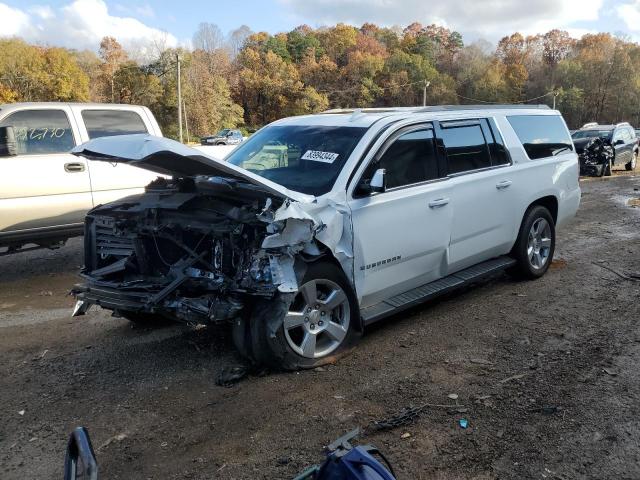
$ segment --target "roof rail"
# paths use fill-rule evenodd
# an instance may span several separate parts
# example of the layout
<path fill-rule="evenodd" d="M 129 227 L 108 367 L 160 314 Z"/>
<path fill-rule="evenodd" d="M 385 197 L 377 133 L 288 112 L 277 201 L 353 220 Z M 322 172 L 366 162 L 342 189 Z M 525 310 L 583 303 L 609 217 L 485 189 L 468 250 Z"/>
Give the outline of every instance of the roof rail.
<path fill-rule="evenodd" d="M 404 107 L 353 108 L 344 108 L 330 109 L 319 113 L 322 114 L 353 114 L 354 112 L 369 113 L 419 112 L 461 111 L 470 110 L 531 109 L 549 110 L 550 106 L 543 104 L 533 104 L 529 105 L 525 104 L 471 104 L 467 105 L 446 105 L 426 106 Z"/>
<path fill-rule="evenodd" d="M 581 128 L 585 128 L 596 127 L 599 125 L 598 122 L 592 122 L 584 124 Z"/>
<path fill-rule="evenodd" d="M 616 127 L 626 126 L 630 126 L 629 122 L 621 122 L 616 124 Z"/>

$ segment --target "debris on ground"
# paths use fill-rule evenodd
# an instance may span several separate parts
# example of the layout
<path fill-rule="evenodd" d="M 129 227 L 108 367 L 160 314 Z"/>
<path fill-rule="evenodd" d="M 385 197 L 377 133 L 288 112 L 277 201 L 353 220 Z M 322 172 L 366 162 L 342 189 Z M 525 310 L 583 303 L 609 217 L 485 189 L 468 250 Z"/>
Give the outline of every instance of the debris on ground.
<path fill-rule="evenodd" d="M 463 418 L 459 420 L 459 425 L 462 429 L 466 429 L 468 426 L 468 420 Z"/>
<path fill-rule="evenodd" d="M 116 442 L 120 442 L 126 439 L 129 436 L 125 433 L 120 433 L 118 434 L 113 436 L 106 440 L 103 444 L 99 446 L 97 450 L 100 450 L 110 445 L 111 443 Z"/>
<path fill-rule="evenodd" d="M 606 265 L 602 262 L 595 262 L 595 261 L 591 263 L 609 271 L 613 273 L 622 279 L 636 282 L 640 282 L 640 278 L 636 278 L 635 276 L 631 275 L 627 275 L 612 268 Z"/>
<path fill-rule="evenodd" d="M 232 366 L 230 367 L 224 367 L 218 374 L 215 381 L 216 385 L 224 387 L 230 387 L 237 383 L 248 375 L 248 368 L 244 366 Z"/>
<path fill-rule="evenodd" d="M 605 367 L 604 369 L 603 367 L 603 371 L 607 374 L 611 376 L 615 376 L 617 375 L 617 371 L 611 368 L 609 368 Z"/>
<path fill-rule="evenodd" d="M 521 374 L 513 375 L 513 376 L 506 378 L 500 381 L 499 383 L 502 384 L 515 380 L 521 379 L 527 375 L 527 373 L 523 373 Z"/>
<path fill-rule="evenodd" d="M 411 437 L 411 434 L 407 432 L 408 433 L 403 433 L 401 436 L 402 439 L 406 439 Z"/>
<path fill-rule="evenodd" d="M 18 414 L 21 416 L 24 416 L 25 412 L 25 410 L 21 410 L 19 412 L 18 410 Z"/>

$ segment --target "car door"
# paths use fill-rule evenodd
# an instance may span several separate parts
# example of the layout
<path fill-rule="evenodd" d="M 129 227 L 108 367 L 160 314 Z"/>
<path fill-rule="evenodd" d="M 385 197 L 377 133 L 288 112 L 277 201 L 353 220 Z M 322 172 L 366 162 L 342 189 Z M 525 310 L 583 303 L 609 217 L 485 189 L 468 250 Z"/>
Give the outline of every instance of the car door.
<path fill-rule="evenodd" d="M 92 200 L 87 160 L 73 156 L 68 152 L 75 146 L 78 133 L 70 118 L 68 108 L 45 108 L 26 109 L 11 113 L 0 121 L 0 126 L 12 126 L 15 132 L 18 155 L 0 158 L 2 173 L 0 177 L 0 232 L 14 234 L 33 229 L 67 228 L 82 223 L 86 212 L 92 207 Z"/>
<path fill-rule="evenodd" d="M 387 188 L 384 192 L 358 195 L 357 189 L 349 203 L 351 211 L 354 236 L 354 272 L 356 288 L 362 309 L 395 295 L 444 276 L 451 220 L 451 209 L 448 204 L 450 195 L 448 182 L 441 180 L 434 139 L 434 131 L 431 123 L 402 129 L 392 135 L 376 154 L 358 182 L 366 184 L 380 168 L 386 169 Z"/>
<path fill-rule="evenodd" d="M 155 179 L 158 175 L 143 169 L 120 163 L 112 163 L 100 161 L 89 161 L 89 166 L 94 205 L 104 204 L 132 194 L 141 193 L 146 185 Z M 95 108 L 80 108 L 79 116 L 80 131 L 84 142 L 99 137 L 133 134 L 143 134 L 152 131 L 141 115 L 134 110 Z"/>
<path fill-rule="evenodd" d="M 447 175 L 450 185 L 450 206 L 453 212 L 449 253 L 448 274 L 508 252 L 512 242 L 516 204 L 513 194 L 517 186 L 502 140 L 493 120 L 485 119 L 439 121 L 436 131 L 441 152 L 445 159 Z"/>
<path fill-rule="evenodd" d="M 616 128 L 613 133 L 612 142 L 615 152 L 615 159 L 614 163 L 617 165 L 625 164 L 630 160 L 629 147 L 630 139 L 624 128 Z"/>

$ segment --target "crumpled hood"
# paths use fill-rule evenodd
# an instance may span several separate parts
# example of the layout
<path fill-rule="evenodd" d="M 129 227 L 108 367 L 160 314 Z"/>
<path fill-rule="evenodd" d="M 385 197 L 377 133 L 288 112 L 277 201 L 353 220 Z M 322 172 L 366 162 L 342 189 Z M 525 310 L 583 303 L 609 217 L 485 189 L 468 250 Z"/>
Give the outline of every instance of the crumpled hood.
<path fill-rule="evenodd" d="M 577 139 L 574 139 L 573 141 L 576 152 L 578 154 L 582 153 L 587 144 L 592 140 L 594 139 L 592 138 L 581 138 Z"/>
<path fill-rule="evenodd" d="M 72 154 L 94 160 L 115 163 L 125 163 L 161 174 L 182 177 L 209 176 L 219 176 L 247 182 L 257 186 L 274 195 L 281 198 L 287 198 L 304 203 L 312 202 L 315 197 L 290 190 L 280 185 L 232 164 L 217 159 L 170 139 L 144 134 L 125 135 L 97 138 L 76 147 L 72 150 Z"/>

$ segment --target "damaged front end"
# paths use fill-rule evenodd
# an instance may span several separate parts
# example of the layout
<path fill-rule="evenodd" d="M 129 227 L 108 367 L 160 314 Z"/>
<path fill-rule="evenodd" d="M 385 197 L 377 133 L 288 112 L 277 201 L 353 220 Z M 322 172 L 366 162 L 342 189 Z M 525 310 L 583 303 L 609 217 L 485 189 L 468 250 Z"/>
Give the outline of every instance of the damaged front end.
<path fill-rule="evenodd" d="M 608 166 L 614 157 L 614 150 L 611 144 L 608 140 L 598 137 L 583 141 L 583 145 L 576 142 L 576 149 L 579 157 L 580 171 L 580 175 L 587 176 L 603 176 L 606 172 Z"/>
<path fill-rule="evenodd" d="M 94 209 L 87 217 L 85 229 L 85 265 L 81 274 L 87 283 L 75 287 L 73 293 L 85 308 L 92 303 L 111 310 L 118 316 L 139 313 L 156 314 L 192 323 L 211 323 L 234 318 L 242 308 L 248 296 L 272 297 L 278 288 L 296 288 L 291 257 L 285 253 L 262 248 L 266 224 L 258 218 L 264 209 L 263 194 L 251 199 L 246 191 L 242 198 L 239 187 L 237 200 L 214 198 L 215 190 L 221 186 L 210 180 L 177 179 L 173 180 L 158 179 L 148 187 L 147 193 Z"/>
<path fill-rule="evenodd" d="M 278 192 L 229 172 L 216 172 L 217 165 L 213 164 L 205 176 L 181 174 L 168 178 L 160 177 L 148 186 L 145 193 L 95 208 L 87 215 L 85 227 L 85 264 L 80 275 L 86 280 L 71 291 L 78 301 L 73 315 L 83 315 L 93 304 L 112 311 L 114 315 L 132 319 L 147 315 L 156 315 L 193 324 L 209 324 L 230 321 L 258 298 L 272 298 L 279 292 L 296 292 L 305 269 L 305 260 L 327 253 L 327 246 L 317 241 L 317 237 L 330 241 L 327 235 L 342 237 L 342 230 L 323 223 L 321 216 L 310 214 L 284 192 Z M 167 151 L 140 153 L 147 163 L 142 168 L 163 164 L 163 171 L 156 167 L 157 173 L 166 173 Z M 85 148 L 80 154 L 95 159 L 104 159 L 104 155 Z M 182 155 L 174 158 L 184 168 L 191 158 Z M 112 162 L 128 158 L 107 158 Z"/>

